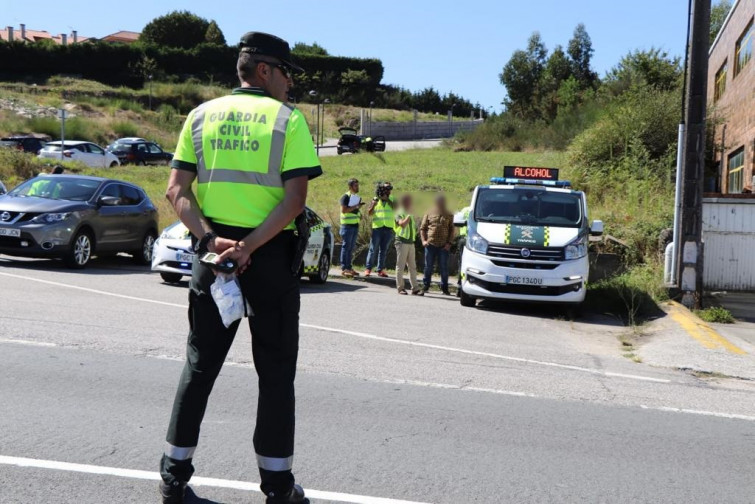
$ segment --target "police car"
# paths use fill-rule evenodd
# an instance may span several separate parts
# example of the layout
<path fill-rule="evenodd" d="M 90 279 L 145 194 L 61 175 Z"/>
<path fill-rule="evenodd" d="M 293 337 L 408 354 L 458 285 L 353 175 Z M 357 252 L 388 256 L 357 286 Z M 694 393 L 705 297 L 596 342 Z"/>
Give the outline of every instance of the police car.
<path fill-rule="evenodd" d="M 189 231 L 184 224 L 178 221 L 166 228 L 154 245 L 152 261 L 152 270 L 160 273 L 161 278 L 168 283 L 177 283 L 185 276 L 191 276 L 192 263 L 196 255 L 193 251 Z M 306 276 L 314 283 L 322 284 L 326 283 L 331 263 L 334 239 L 330 224 L 326 222 L 310 209 L 306 207 L 305 212 L 311 233 L 299 276 Z"/>
<path fill-rule="evenodd" d="M 589 273 L 588 242 L 590 235 L 602 235 L 603 223 L 597 220 L 589 224 L 586 194 L 572 189 L 568 181 L 558 181 L 558 170 L 554 168 L 522 167 L 505 166 L 503 178 L 492 178 L 490 185 L 482 185 L 475 188 L 468 217 L 457 214 L 454 221 L 457 226 L 467 225 L 467 241 L 462 255 L 460 301 L 463 306 L 474 307 L 477 299 L 496 299 L 576 304 L 584 302 Z"/>

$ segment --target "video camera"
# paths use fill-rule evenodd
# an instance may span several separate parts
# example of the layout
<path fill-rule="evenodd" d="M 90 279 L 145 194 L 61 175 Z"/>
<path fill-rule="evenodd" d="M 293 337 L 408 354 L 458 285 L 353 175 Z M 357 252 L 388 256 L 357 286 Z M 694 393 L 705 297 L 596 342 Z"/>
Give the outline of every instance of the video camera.
<path fill-rule="evenodd" d="M 376 198 L 381 199 L 389 196 L 391 191 L 392 191 L 393 187 L 390 182 L 378 182 L 376 186 Z"/>

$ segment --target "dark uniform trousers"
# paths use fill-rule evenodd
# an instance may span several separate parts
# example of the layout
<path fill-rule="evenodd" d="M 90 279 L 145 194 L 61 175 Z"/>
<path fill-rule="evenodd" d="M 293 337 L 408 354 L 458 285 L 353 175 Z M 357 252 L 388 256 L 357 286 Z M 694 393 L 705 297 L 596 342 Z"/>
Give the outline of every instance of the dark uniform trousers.
<path fill-rule="evenodd" d="M 293 453 L 295 413 L 294 383 L 298 350 L 298 334 L 300 300 L 299 281 L 291 272 L 296 239 L 292 231 L 284 231 L 253 253 L 250 267 L 240 277 L 241 290 L 255 314 L 248 319 L 252 336 L 253 359 L 259 379 L 259 393 L 253 442 L 260 469 L 262 492 L 285 492 L 293 485 L 294 479 L 290 467 Z M 185 365 L 180 379 L 167 435 L 167 442 L 181 453 L 180 458 L 170 458 L 168 450 L 161 460 L 161 475 L 166 482 L 188 481 L 194 470 L 192 463 L 193 448 L 197 446 L 201 424 L 212 388 L 230 348 L 240 321 L 236 321 L 228 329 L 224 326 L 209 289 L 216 277 L 210 269 L 194 260 L 189 297 L 189 332 Z M 239 240 L 251 230 L 213 224 L 219 236 Z"/>

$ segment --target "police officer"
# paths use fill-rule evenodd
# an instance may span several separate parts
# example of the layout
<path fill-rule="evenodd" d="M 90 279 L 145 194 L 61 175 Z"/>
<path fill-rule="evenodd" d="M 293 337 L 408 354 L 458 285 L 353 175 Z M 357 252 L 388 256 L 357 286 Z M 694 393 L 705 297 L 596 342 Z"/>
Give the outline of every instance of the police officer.
<path fill-rule="evenodd" d="M 285 104 L 292 81 L 292 72 L 302 70 L 291 62 L 289 43 L 272 35 L 252 31 L 242 36 L 237 66 L 241 86 L 230 95 L 204 103 L 190 113 L 180 135 L 166 194 L 181 220 L 192 233 L 198 256 L 208 251 L 220 254 L 220 260 L 235 259 L 242 293 L 253 310 L 249 319 L 255 368 L 259 377 L 257 418 L 253 441 L 261 479 L 261 488 L 269 503 L 308 503 L 300 486 L 294 484 L 292 469 L 294 438 L 294 382 L 298 349 L 298 319 L 300 303 L 298 279 L 292 273 L 296 244 L 293 221 L 304 210 L 308 181 L 322 172 L 306 122 L 301 112 Z M 160 490 L 164 503 L 181 503 L 193 470 L 192 461 L 209 395 L 234 338 L 239 320 L 225 328 L 209 289 L 216 276 L 210 268 L 194 260 L 189 297 L 189 331 L 186 360 L 174 402 L 161 469 Z M 196 197 L 192 190 L 192 182 L 197 181 Z"/>

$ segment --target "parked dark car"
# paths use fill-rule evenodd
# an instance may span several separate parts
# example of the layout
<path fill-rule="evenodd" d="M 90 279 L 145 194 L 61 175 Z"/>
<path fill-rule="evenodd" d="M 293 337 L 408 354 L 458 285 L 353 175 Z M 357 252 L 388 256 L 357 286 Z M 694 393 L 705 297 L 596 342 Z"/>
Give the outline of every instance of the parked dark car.
<path fill-rule="evenodd" d="M 0 139 L 0 147 L 12 148 L 37 155 L 47 142 L 43 139 L 30 136 L 14 136 L 10 137 L 7 137 Z"/>
<path fill-rule="evenodd" d="M 41 175 L 25 182 L 0 198 L 0 253 L 16 256 L 33 257 L 60 257 L 71 268 L 84 268 L 95 254 L 131 253 L 139 264 L 150 264 L 152 251 L 157 234 L 157 210 L 142 188 L 130 183 L 97 177 L 69 175 Z"/>
<path fill-rule="evenodd" d="M 157 144 L 140 139 L 121 139 L 107 146 L 107 150 L 111 152 L 117 156 L 122 164 L 148 165 L 169 164 L 173 157 L 173 153 L 165 151 Z"/>
<path fill-rule="evenodd" d="M 369 152 L 384 152 L 386 146 L 384 136 L 377 136 L 373 138 L 369 136 L 359 135 L 354 128 L 343 127 L 338 130 L 341 135 L 337 145 L 337 151 L 338 155 L 345 153 L 351 153 L 355 154 L 363 150 Z"/>

